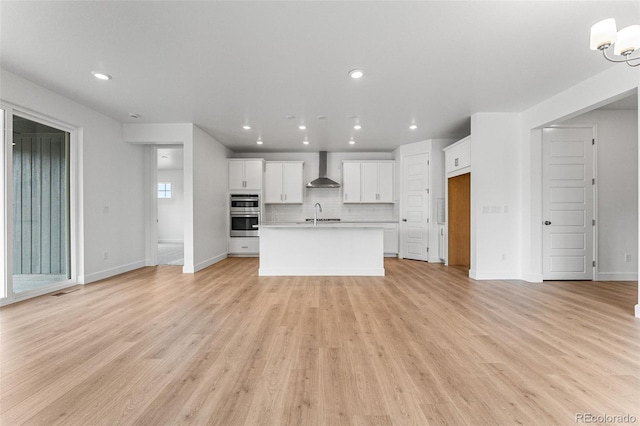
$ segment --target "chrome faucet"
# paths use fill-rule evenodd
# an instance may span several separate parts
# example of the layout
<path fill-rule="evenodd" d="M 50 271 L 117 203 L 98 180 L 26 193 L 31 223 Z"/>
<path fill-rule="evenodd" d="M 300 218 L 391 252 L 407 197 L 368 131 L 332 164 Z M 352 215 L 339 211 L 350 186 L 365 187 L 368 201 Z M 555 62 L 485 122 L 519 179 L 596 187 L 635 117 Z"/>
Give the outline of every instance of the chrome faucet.
<path fill-rule="evenodd" d="M 317 226 L 317 215 L 319 209 L 319 212 L 322 212 L 322 208 L 320 203 L 319 202 L 314 205 L 314 226 Z"/>

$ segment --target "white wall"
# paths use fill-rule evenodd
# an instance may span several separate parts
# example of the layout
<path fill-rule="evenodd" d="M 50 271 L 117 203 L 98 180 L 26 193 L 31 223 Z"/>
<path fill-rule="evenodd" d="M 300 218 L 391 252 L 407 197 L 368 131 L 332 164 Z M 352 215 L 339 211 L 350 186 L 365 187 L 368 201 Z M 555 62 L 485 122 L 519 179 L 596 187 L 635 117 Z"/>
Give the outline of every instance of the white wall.
<path fill-rule="evenodd" d="M 520 182 L 521 156 L 520 115 L 511 113 L 477 113 L 471 116 L 471 262 L 470 277 L 477 279 L 515 279 L 521 277 L 521 250 L 520 233 L 521 187 Z"/>
<path fill-rule="evenodd" d="M 313 216 L 315 202 L 320 202 L 323 210 L 319 217 L 330 218 L 339 218 L 343 220 L 364 221 L 379 221 L 398 222 L 398 204 L 342 204 L 342 188 L 305 189 L 303 196 L 304 201 L 302 205 L 266 205 L 263 215 L 262 221 L 300 221 Z M 318 178 L 319 157 L 317 152 L 307 153 L 268 153 L 254 152 L 252 153 L 239 153 L 232 155 L 237 158 L 263 158 L 267 161 L 304 161 L 304 184 Z M 392 152 L 328 152 L 327 157 L 327 173 L 329 177 L 337 182 L 342 183 L 342 160 L 394 160 Z M 396 179 L 395 199 L 398 200 L 398 183 Z"/>
<path fill-rule="evenodd" d="M 603 110 L 596 110 L 566 121 L 561 124 L 596 125 L 596 136 L 597 212 L 598 232 L 597 263 L 597 280 L 637 280 L 638 262 L 638 119 L 637 111 Z M 631 254 L 630 262 L 625 262 L 625 254 Z"/>
<path fill-rule="evenodd" d="M 157 182 L 170 182 L 172 186 L 172 197 L 164 199 L 159 198 L 157 201 L 158 222 L 158 241 L 170 243 L 184 243 L 184 173 L 183 169 L 159 169 L 157 175 Z"/>
<path fill-rule="evenodd" d="M 221 144 L 196 126 L 193 126 L 193 204 L 194 272 L 204 268 L 227 257 L 228 234 L 227 227 L 228 214 L 227 165 L 226 159 L 230 152 Z"/>
<path fill-rule="evenodd" d="M 79 190 L 78 209 L 76 221 L 79 227 L 77 262 L 78 283 L 86 283 L 144 266 L 143 151 L 141 147 L 124 143 L 121 124 L 111 118 L 97 112 L 4 70 L 0 70 L 0 93 L 3 101 L 16 107 L 63 122 L 78 130 L 77 146 L 71 148 L 78 150 L 78 164 L 74 165 L 79 174 L 78 183 Z M 104 259 L 104 252 L 108 252 L 108 259 Z"/>

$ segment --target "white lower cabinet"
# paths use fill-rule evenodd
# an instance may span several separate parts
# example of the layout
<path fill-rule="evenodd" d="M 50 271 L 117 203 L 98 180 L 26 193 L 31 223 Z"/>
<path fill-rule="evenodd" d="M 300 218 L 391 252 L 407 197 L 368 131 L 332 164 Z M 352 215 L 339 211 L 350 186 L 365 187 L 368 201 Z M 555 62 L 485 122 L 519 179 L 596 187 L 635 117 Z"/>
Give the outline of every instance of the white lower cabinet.
<path fill-rule="evenodd" d="M 254 256 L 259 254 L 259 237 L 229 237 L 228 252 L 229 255 L 244 256 Z"/>
<path fill-rule="evenodd" d="M 384 223 L 383 242 L 384 252 L 385 256 L 397 256 L 399 251 L 398 227 L 398 223 Z"/>

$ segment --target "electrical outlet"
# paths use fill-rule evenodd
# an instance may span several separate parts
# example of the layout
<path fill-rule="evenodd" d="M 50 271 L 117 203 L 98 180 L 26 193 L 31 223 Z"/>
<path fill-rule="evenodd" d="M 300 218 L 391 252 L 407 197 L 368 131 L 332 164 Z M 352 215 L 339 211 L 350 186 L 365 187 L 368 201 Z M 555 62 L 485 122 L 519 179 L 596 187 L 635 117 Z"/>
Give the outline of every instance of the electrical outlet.
<path fill-rule="evenodd" d="M 624 257 L 624 261 L 627 262 L 631 262 L 631 254 L 627 253 L 625 253 Z"/>
<path fill-rule="evenodd" d="M 108 251 L 104 251 L 103 256 L 104 260 L 108 260 L 109 258 L 109 253 Z"/>
<path fill-rule="evenodd" d="M 505 255 L 507 254 L 503 253 L 501 255 L 501 259 L 502 261 L 506 261 L 507 256 Z"/>

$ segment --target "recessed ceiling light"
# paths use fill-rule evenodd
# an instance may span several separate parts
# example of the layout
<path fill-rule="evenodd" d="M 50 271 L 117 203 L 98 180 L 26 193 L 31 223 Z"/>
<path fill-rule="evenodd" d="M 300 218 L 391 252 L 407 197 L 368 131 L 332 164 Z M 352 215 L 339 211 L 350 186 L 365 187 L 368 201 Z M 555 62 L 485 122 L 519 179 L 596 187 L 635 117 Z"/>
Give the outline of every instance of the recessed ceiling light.
<path fill-rule="evenodd" d="M 307 129 L 306 125 L 302 124 L 297 127 L 301 130 L 305 130 Z"/>
<path fill-rule="evenodd" d="M 364 73 L 362 70 L 358 69 L 354 69 L 354 70 L 349 71 L 349 76 L 354 79 L 359 79 L 363 77 Z"/>
<path fill-rule="evenodd" d="M 129 113 L 128 115 L 130 118 L 137 119 L 139 118 L 139 115 L 135 113 Z"/>
<path fill-rule="evenodd" d="M 246 124 L 241 127 L 245 130 L 251 130 L 251 126 L 247 124 Z"/>
<path fill-rule="evenodd" d="M 350 115 L 346 116 L 346 118 L 351 119 L 357 119 L 357 115 Z"/>
<path fill-rule="evenodd" d="M 166 159 L 170 158 L 167 156 L 169 155 L 161 155 L 161 158 Z"/>
<path fill-rule="evenodd" d="M 309 143 L 309 141 L 308 140 L 304 140 L 303 143 L 304 145 L 308 145 Z"/>
<path fill-rule="evenodd" d="M 363 127 L 359 124 L 355 124 L 353 128 L 356 130 L 359 130 Z"/>
<path fill-rule="evenodd" d="M 410 130 L 414 130 L 417 129 L 417 125 L 415 124 L 411 124 L 409 127 Z"/>
<path fill-rule="evenodd" d="M 321 120 L 325 120 L 327 117 L 324 115 L 319 115 L 318 114 L 317 119 Z"/>
<path fill-rule="evenodd" d="M 93 74 L 95 78 L 106 81 L 111 79 L 113 78 L 109 75 L 108 74 L 94 71 L 94 72 L 91 73 Z"/>
<path fill-rule="evenodd" d="M 262 145 L 263 143 L 264 142 L 260 139 L 258 139 L 256 143 L 259 145 Z"/>
<path fill-rule="evenodd" d="M 355 145 L 355 141 L 353 138 L 349 140 L 349 144 L 353 145 L 354 143 Z"/>
<path fill-rule="evenodd" d="M 285 118 L 291 120 L 296 118 L 295 115 L 289 115 L 285 116 Z"/>

